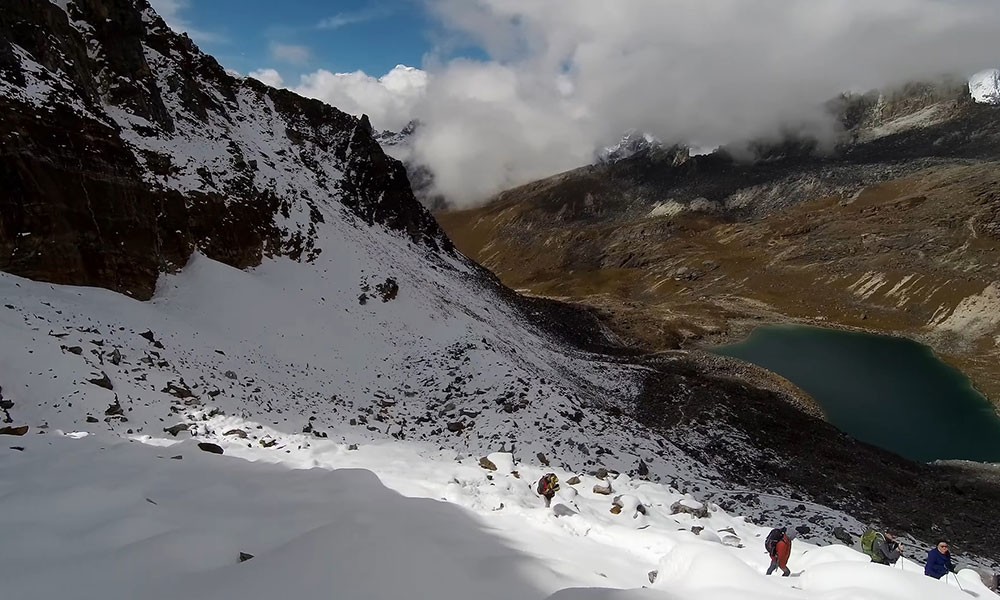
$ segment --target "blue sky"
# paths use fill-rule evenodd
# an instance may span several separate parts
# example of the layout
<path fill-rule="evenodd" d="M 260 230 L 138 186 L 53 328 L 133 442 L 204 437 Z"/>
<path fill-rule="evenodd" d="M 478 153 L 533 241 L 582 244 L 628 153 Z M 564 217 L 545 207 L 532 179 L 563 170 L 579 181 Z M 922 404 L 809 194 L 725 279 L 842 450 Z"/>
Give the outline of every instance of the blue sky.
<path fill-rule="evenodd" d="M 287 0 L 276 2 L 272 0 L 151 0 L 153 4 L 173 27 L 188 30 L 204 51 L 215 56 L 225 66 L 244 73 L 267 67 L 278 69 L 290 79 L 297 79 L 297 75 L 321 68 L 336 72 L 360 70 L 376 76 L 386 73 L 396 65 L 421 66 L 423 56 L 432 49 L 441 34 L 420 0 Z"/>

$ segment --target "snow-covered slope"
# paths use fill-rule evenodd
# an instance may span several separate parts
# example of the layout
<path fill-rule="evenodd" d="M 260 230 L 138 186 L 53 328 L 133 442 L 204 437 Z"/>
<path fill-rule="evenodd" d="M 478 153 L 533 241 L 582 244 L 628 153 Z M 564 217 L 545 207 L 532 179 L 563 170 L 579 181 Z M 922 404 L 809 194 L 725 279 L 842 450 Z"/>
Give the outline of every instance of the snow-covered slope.
<path fill-rule="evenodd" d="M 514 462 L 508 454 L 489 455 L 497 470 L 484 470 L 476 460 L 411 442 L 362 444 L 355 449 L 326 440 L 278 454 L 232 444 L 226 451 L 250 461 L 204 453 L 192 441 L 144 443 L 53 432 L 46 436 L 28 436 L 14 449 L 0 451 L 0 578 L 5 599 L 34 600 L 68 597 L 84 600 L 165 600 L 179 595 L 208 600 L 269 600 L 275 598 L 397 598 L 567 600 L 618 598 L 652 600 L 794 599 L 951 600 L 994 597 L 974 570 L 966 569 L 939 582 L 923 575 L 921 565 L 905 558 L 897 568 L 872 564 L 860 553 L 839 545 L 819 547 L 796 539 L 789 562 L 792 577 L 764 576 L 768 561 L 762 543 L 767 530 L 669 488 L 623 476 L 609 479 L 615 495 L 594 494 L 592 486 L 608 482 L 584 474 L 570 486 L 571 473 L 556 469 L 563 483 L 550 511 L 531 488 L 544 469 Z M 699 516 L 676 510 L 679 504 L 707 510 Z M 919 559 L 923 548 L 904 548 L 909 556 Z"/>
<path fill-rule="evenodd" d="M 1000 70 L 996 69 L 992 69 L 978 73 L 970 79 L 969 83 L 970 91 L 974 100 L 981 103 L 996 105 L 1000 105 Z"/>

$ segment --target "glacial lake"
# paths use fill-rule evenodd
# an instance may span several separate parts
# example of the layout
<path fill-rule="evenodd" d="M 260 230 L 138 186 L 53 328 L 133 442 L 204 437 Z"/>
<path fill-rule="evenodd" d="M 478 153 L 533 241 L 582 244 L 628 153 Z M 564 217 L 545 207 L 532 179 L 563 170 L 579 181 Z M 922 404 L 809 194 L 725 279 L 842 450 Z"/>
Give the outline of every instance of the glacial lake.
<path fill-rule="evenodd" d="M 811 395 L 819 404 L 830 423 L 856 438 L 917 461 L 927 462 L 939 459 L 964 459 L 985 462 L 1000 462 L 1000 419 L 986 398 L 974 389 L 969 379 L 959 371 L 937 359 L 928 347 L 903 339 L 804 326 L 767 326 L 756 329 L 745 341 L 713 349 L 714 353 L 738 358 L 756 364 L 781 375 Z"/>

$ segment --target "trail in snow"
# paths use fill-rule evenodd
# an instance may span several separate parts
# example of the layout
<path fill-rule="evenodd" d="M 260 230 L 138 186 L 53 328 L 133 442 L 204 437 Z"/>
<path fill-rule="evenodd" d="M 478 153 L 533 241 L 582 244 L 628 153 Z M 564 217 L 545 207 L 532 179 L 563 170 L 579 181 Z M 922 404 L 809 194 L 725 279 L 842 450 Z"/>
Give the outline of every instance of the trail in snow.
<path fill-rule="evenodd" d="M 864 555 L 843 546 L 819 547 L 796 540 L 789 564 L 795 577 L 763 576 L 769 560 L 761 547 L 767 530 L 711 506 L 708 518 L 670 513 L 674 502 L 693 499 L 661 485 L 620 476 L 611 479 L 612 496 L 592 493 L 595 477 L 583 475 L 578 485 L 566 484 L 572 474 L 555 469 L 564 483 L 550 511 L 531 489 L 545 468 L 513 462 L 507 454 L 492 454 L 497 471 L 484 470 L 475 460 L 427 445 L 401 441 L 358 445 L 356 450 L 330 441 L 280 454 L 232 443 L 224 456 L 204 453 L 191 441 L 126 441 L 105 435 L 52 432 L 6 439 L 24 450 L 0 449 L 0 574 L 5 598 L 28 600 L 53 598 L 166 600 L 180 593 L 194 598 L 245 600 L 306 597 L 390 599 L 413 598 L 559 599 L 634 598 L 644 600 L 800 599 L 943 600 L 992 596 L 970 569 L 944 583 L 922 576 L 922 566 L 906 560 L 900 569 L 870 564 Z M 614 497 L 626 508 L 618 515 L 610 513 Z M 241 551 L 255 556 L 241 564 Z M 659 571 L 654 583 L 648 582 L 651 570 Z"/>

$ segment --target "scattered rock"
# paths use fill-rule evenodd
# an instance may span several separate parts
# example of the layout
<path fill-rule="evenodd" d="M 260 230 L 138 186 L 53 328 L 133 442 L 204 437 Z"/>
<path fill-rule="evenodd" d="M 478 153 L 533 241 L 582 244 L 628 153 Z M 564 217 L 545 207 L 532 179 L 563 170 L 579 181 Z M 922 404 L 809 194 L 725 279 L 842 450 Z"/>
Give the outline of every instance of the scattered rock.
<path fill-rule="evenodd" d="M 613 490 L 610 482 L 605 482 L 602 484 L 600 483 L 595 485 L 593 488 L 593 493 L 597 494 L 606 495 L 611 495 Z"/>
<path fill-rule="evenodd" d="M 106 389 L 110 390 L 114 389 L 113 385 L 110 379 L 106 373 L 102 372 L 102 377 L 97 379 L 89 379 L 88 381 L 93 384 Z"/>
<path fill-rule="evenodd" d="M 307 422 L 307 423 L 302 429 L 302 433 L 307 434 L 312 433 L 313 431 L 313 427 L 311 422 Z"/>
<path fill-rule="evenodd" d="M 11 446 L 10 449 L 23 452 L 25 449 L 24 447 L 18 446 Z"/>
<path fill-rule="evenodd" d="M 22 436 L 26 434 L 29 430 L 29 426 L 25 425 L 26 426 L 10 427 L 4 427 L 0 428 L 0 435 L 5 435 Z"/>
<path fill-rule="evenodd" d="M 700 535 L 704 528 L 703 526 L 693 526 L 692 525 L 691 530 L 695 535 Z"/>
<path fill-rule="evenodd" d="M 169 382 L 165 388 L 160 391 L 169 394 L 181 399 L 193 398 L 195 395 L 184 383 L 182 379 L 180 384 L 176 384 L 173 382 Z"/>
<path fill-rule="evenodd" d="M 260 440 L 260 445 L 265 448 L 271 448 L 277 444 L 277 440 L 271 438 L 267 438 L 269 439 L 264 439 Z"/>
<path fill-rule="evenodd" d="M 622 511 L 622 507 L 618 505 L 613 505 L 611 509 L 610 510 L 611 514 L 619 515 Z"/>
<path fill-rule="evenodd" d="M 115 348 L 111 354 L 109 358 L 109 362 L 114 365 L 119 365 L 122 361 L 122 356 L 118 348 Z"/>
<path fill-rule="evenodd" d="M 248 439 L 248 434 L 245 430 L 241 429 L 232 429 L 227 431 L 222 435 L 227 436 L 235 436 L 242 439 Z"/>
<path fill-rule="evenodd" d="M 202 442 L 198 443 L 199 449 L 210 453 L 222 455 L 224 452 L 223 448 L 216 444 L 207 442 Z"/>
<path fill-rule="evenodd" d="M 697 501 L 686 499 L 682 499 L 670 506 L 671 514 L 689 514 L 698 518 L 705 518 L 709 517 L 709 512 L 705 505 Z"/>
<path fill-rule="evenodd" d="M 182 454 L 169 457 L 173 460 L 182 460 L 183 458 Z"/>
<path fill-rule="evenodd" d="M 547 467 L 551 465 L 550 464 L 547 458 L 543 453 L 539 452 L 536 456 L 539 461 L 542 465 Z"/>
<path fill-rule="evenodd" d="M 722 542 L 724 545 L 738 548 L 742 548 L 743 546 L 741 539 L 737 536 L 733 535 L 727 535 L 722 537 Z"/>
<path fill-rule="evenodd" d="M 255 557 L 254 556 L 254 555 L 244 552 L 241 551 L 239 554 L 239 561 L 240 563 L 245 562 Z"/>
<path fill-rule="evenodd" d="M 146 339 L 151 343 L 155 341 L 155 337 L 154 333 L 150 330 L 146 330 L 148 331 L 138 334 L 142 337 Z"/>
<path fill-rule="evenodd" d="M 461 433 L 465 428 L 465 424 L 462 422 L 453 422 L 447 425 L 448 432 L 457 433 Z"/>
<path fill-rule="evenodd" d="M 348 450 L 350 451 L 354 451 L 358 450 L 358 444 L 354 443 L 356 444 L 351 444 L 348 446 Z"/>
<path fill-rule="evenodd" d="M 93 416 L 89 414 L 86 418 L 86 422 L 89 423 L 98 423 L 99 421 L 100 420 Z"/>
<path fill-rule="evenodd" d="M 492 471 L 496 471 L 498 466 L 486 457 L 482 457 L 479 461 L 479 465 L 484 469 Z"/>
<path fill-rule="evenodd" d="M 124 415 L 124 411 L 117 398 L 114 403 L 110 404 L 108 408 L 104 411 L 106 416 L 120 416 Z"/>
<path fill-rule="evenodd" d="M 800 535 L 804 535 L 809 534 L 811 530 L 809 526 L 805 525 L 800 525 L 794 528 Z"/>
<path fill-rule="evenodd" d="M 654 584 L 656 580 L 658 575 L 658 570 L 653 570 L 648 572 L 648 577 L 650 584 Z"/>
<path fill-rule="evenodd" d="M 175 437 L 182 431 L 188 431 L 193 424 L 191 423 L 180 423 L 164 429 L 163 431 L 169 433 Z"/>
<path fill-rule="evenodd" d="M 396 298 L 399 290 L 399 286 L 395 279 L 389 277 L 382 283 L 376 285 L 376 291 L 382 299 L 383 303 L 388 302 Z"/>
<path fill-rule="evenodd" d="M 235 372 L 231 370 L 227 370 L 224 374 L 225 377 L 230 379 L 232 380 L 236 380 L 237 376 Z"/>
<path fill-rule="evenodd" d="M 83 348 L 79 346 L 65 347 L 67 346 L 61 346 L 61 349 L 67 352 L 77 355 L 82 355 L 83 351 Z"/>
<path fill-rule="evenodd" d="M 567 485 L 576 485 L 580 483 L 581 483 L 581 481 L 579 477 L 574 475 L 574 476 L 567 480 Z"/>
<path fill-rule="evenodd" d="M 649 469 L 647 465 L 644 461 L 640 459 L 638 466 L 638 475 L 641 477 L 647 477 L 649 474 Z"/>
<path fill-rule="evenodd" d="M 601 467 L 593 474 L 599 479 L 603 479 L 607 478 L 609 473 L 608 473 L 607 469 Z"/>
<path fill-rule="evenodd" d="M 838 526 L 834 528 L 833 533 L 834 537 L 845 544 L 849 546 L 853 546 L 854 542 L 852 536 L 842 527 Z"/>

